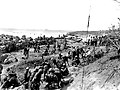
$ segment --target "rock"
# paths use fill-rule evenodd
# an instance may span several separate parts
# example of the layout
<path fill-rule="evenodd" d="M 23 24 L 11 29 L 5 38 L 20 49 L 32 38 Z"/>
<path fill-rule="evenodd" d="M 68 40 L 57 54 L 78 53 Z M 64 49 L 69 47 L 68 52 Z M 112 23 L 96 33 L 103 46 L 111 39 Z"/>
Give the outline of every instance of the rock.
<path fill-rule="evenodd" d="M 16 56 L 10 55 L 4 60 L 4 64 L 8 64 L 13 63 L 18 61 L 19 60 L 15 57 Z"/>
<path fill-rule="evenodd" d="M 26 90 L 24 86 L 25 85 L 20 85 L 22 86 L 16 87 L 13 89 L 8 89 L 11 90 Z"/>
<path fill-rule="evenodd" d="M 8 54 L 2 54 L 1 57 L 0 63 L 3 63 L 4 61 L 8 56 Z"/>

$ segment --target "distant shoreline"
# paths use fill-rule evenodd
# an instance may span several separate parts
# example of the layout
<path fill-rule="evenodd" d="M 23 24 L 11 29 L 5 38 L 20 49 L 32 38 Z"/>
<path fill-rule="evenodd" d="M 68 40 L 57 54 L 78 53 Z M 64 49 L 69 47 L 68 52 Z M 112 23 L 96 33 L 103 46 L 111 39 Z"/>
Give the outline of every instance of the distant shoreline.
<path fill-rule="evenodd" d="M 26 35 L 28 37 L 36 38 L 36 37 L 45 35 L 46 37 L 50 37 L 50 36 L 54 37 L 58 37 L 60 35 L 61 37 L 64 33 L 66 35 L 67 34 L 73 34 L 86 35 L 87 33 L 87 31 L 80 31 L 66 30 L 53 30 L 43 29 L 45 30 L 41 29 L 21 29 L 7 28 L 0 28 L 0 34 L 3 34 L 17 36 L 22 37 L 22 35 Z M 101 31 L 88 31 L 89 34 L 97 34 L 95 35 L 102 33 L 100 34 L 105 33 L 109 30 L 103 30 Z"/>

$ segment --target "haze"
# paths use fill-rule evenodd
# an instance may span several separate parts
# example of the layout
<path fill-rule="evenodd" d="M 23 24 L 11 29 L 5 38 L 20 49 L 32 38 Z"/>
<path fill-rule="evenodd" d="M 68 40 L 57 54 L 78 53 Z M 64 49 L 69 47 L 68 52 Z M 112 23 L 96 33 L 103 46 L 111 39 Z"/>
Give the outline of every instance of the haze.
<path fill-rule="evenodd" d="M 90 25 L 89 30 L 98 30 L 109 29 L 107 28 L 111 26 L 111 24 L 115 24 L 117 27 L 119 20 L 117 19 L 120 15 L 120 9 L 119 4 L 112 0 L 0 0 L 0 30 L 3 31 L 3 30 L 6 31 L 8 30 L 13 32 L 14 31 L 18 30 L 23 29 L 23 31 L 29 29 L 34 30 L 32 29 L 42 30 L 46 29 L 50 30 L 54 30 L 73 31 L 77 31 L 86 30 L 87 28 L 88 17 L 89 13 L 90 5 L 91 5 L 90 15 L 91 15 L 90 21 Z M 10 30 L 8 29 L 13 28 Z"/>

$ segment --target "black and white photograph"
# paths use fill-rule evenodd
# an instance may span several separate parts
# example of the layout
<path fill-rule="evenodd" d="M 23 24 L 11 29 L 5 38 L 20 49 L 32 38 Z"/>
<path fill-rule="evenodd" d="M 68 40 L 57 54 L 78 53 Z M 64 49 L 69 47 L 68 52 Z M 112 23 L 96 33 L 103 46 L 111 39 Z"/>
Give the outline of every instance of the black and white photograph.
<path fill-rule="evenodd" d="M 0 0 L 0 90 L 120 90 L 120 0 Z"/>

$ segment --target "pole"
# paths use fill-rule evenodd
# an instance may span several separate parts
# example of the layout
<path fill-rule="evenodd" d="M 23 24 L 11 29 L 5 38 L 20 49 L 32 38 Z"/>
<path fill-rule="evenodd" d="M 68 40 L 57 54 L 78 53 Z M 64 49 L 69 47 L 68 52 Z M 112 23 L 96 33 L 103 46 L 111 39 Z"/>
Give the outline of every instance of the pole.
<path fill-rule="evenodd" d="M 87 29 L 86 41 L 87 41 L 88 35 L 89 26 L 90 22 L 89 24 L 90 20 L 90 15 L 91 7 L 91 3 L 90 5 L 88 18 Z M 86 89 L 84 87 L 84 75 L 85 69 L 83 64 L 83 68 L 82 79 L 82 90 Z M 85 58 L 83 58 L 83 63 L 85 60 Z M 86 54 L 86 52 L 84 53 Z M 86 56 L 87 55 L 85 55 L 85 56 Z"/>

